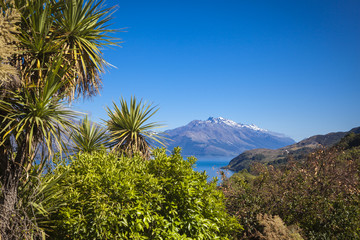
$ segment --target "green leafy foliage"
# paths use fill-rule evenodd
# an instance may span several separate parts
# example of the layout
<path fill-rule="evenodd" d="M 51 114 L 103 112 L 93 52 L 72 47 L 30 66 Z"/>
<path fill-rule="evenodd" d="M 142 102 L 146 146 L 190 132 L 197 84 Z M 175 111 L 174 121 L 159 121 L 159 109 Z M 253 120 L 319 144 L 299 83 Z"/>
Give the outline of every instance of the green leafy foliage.
<path fill-rule="evenodd" d="M 288 225 L 297 225 L 302 229 L 304 237 L 311 239 L 360 239 L 360 233 L 360 152 L 360 148 L 352 148 L 345 151 L 337 148 L 325 150 L 311 154 L 305 163 L 291 163 L 282 169 L 256 164 L 252 169 L 259 175 L 254 179 L 245 178 L 240 174 L 236 174 L 223 184 L 222 188 L 227 198 L 227 207 L 229 212 L 238 218 L 245 229 L 243 237 L 254 236 L 263 230 L 256 216 L 260 214 L 278 215 Z M 354 138 L 350 137 L 351 143 Z"/>
<path fill-rule="evenodd" d="M 337 145 L 338 146 L 341 148 L 345 149 L 349 149 L 353 148 L 358 147 L 360 146 L 360 134 L 352 133 L 350 133 L 344 137 Z"/>
<path fill-rule="evenodd" d="M 86 154 L 79 154 L 73 157 L 70 165 L 61 164 L 55 169 L 54 174 L 61 174 L 65 171 L 69 172 L 65 179 L 61 182 L 61 186 L 65 193 L 62 198 L 67 204 L 51 217 L 56 223 L 56 228 L 52 236 L 59 239 L 228 239 L 230 233 L 240 229 L 237 221 L 226 213 L 223 201 L 223 194 L 217 190 L 215 182 L 208 184 L 206 174 L 193 171 L 192 166 L 196 161 L 193 157 L 185 160 L 181 157 L 179 148 L 168 157 L 163 149 L 154 151 L 154 159 L 145 162 L 138 154 L 132 158 L 104 152 L 96 152 L 92 155 Z"/>

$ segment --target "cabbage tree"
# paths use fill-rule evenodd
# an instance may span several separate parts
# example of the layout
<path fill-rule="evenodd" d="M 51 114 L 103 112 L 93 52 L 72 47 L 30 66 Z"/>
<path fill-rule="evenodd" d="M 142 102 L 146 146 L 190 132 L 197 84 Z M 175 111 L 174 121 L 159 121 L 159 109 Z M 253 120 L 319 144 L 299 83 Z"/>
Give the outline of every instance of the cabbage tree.
<path fill-rule="evenodd" d="M 158 108 L 152 106 L 151 104 L 145 103 L 142 100 L 138 101 L 135 97 L 131 97 L 130 103 L 128 105 L 127 101 L 122 98 L 120 100 L 120 107 L 113 101 L 113 111 L 107 106 L 107 114 L 110 119 L 106 121 L 107 128 L 110 134 L 110 143 L 113 151 L 123 153 L 129 156 L 132 156 L 134 152 L 140 152 L 145 159 L 150 159 L 151 147 L 151 143 L 156 143 L 164 146 L 164 137 L 154 132 L 154 129 L 164 126 L 157 122 L 148 122 L 151 117 L 158 111 Z"/>
<path fill-rule="evenodd" d="M 1 219 L 0 224 L 0 234 L 11 239 L 8 234 L 14 233 L 16 229 L 21 228 L 16 221 L 10 220 L 10 216 L 16 216 L 17 192 L 20 180 L 30 169 L 35 160 L 35 157 L 39 151 L 50 155 L 56 150 L 62 150 L 63 136 L 69 132 L 73 124 L 72 120 L 77 114 L 65 106 L 63 102 L 64 96 L 58 93 L 63 84 L 58 78 L 62 75 L 59 71 L 62 63 L 60 60 L 52 66 L 45 77 L 46 81 L 42 88 L 32 87 L 24 87 L 11 91 L 9 89 L 0 101 L 0 151 L 1 157 L 0 161 L 1 191 L 1 204 L 0 215 Z M 14 236 L 14 239 L 19 238 L 19 236 Z M 42 161 L 39 165 L 43 165 Z"/>
<path fill-rule="evenodd" d="M 108 35 L 114 30 L 107 29 L 112 9 L 103 8 L 103 1 L 87 0 L 0 0 L 0 22 L 6 23 L 0 27 L 8 30 L 0 32 L 0 46 L 13 51 L 0 51 L 0 183 L 1 187 L 0 200 L 0 233 L 3 239 L 10 239 L 27 238 L 23 236 L 12 236 L 13 230 L 17 228 L 25 230 L 24 226 L 16 225 L 12 218 L 16 212 L 16 206 L 18 202 L 17 190 L 21 179 L 34 163 L 37 151 L 42 151 L 50 156 L 54 151 L 62 149 L 63 134 L 71 131 L 67 129 L 73 125 L 74 112 L 64 107 L 64 103 L 80 96 L 90 96 L 96 94 L 101 86 L 101 74 L 109 64 L 102 57 L 101 47 L 116 44 L 116 40 Z"/>
<path fill-rule="evenodd" d="M 88 117 L 86 115 L 85 118 L 75 127 L 71 136 L 71 140 L 73 145 L 73 151 L 76 153 L 81 152 L 86 153 L 84 152 L 91 153 L 95 151 L 99 151 L 105 149 L 108 145 L 109 138 L 105 128 L 95 123 L 91 123 Z"/>

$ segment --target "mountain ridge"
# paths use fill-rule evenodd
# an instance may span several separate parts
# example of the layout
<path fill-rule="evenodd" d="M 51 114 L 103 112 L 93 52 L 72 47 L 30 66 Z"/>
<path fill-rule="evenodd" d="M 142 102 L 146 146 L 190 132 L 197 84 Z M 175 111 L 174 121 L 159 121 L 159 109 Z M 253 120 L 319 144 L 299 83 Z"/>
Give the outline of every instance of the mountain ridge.
<path fill-rule="evenodd" d="M 330 147 L 340 142 L 341 139 L 350 133 L 360 133 L 360 127 L 356 127 L 346 132 L 332 132 L 327 134 L 321 135 L 315 135 L 305 139 L 297 143 L 286 146 L 281 148 L 275 149 L 270 149 L 262 148 L 249 150 L 242 153 L 232 159 L 226 167 L 222 168 L 227 169 L 234 171 L 239 171 L 243 169 L 248 169 L 252 163 L 257 162 L 274 165 L 279 164 L 287 163 L 290 159 L 295 160 L 302 160 L 307 157 L 307 155 L 314 151 L 323 147 Z"/>
<path fill-rule="evenodd" d="M 237 123 L 231 120 L 220 117 L 216 118 L 210 117 L 206 120 L 194 120 L 184 126 L 165 131 L 166 137 L 172 140 L 168 145 L 168 149 L 171 150 L 175 147 L 178 146 L 182 147 L 184 156 L 192 155 L 196 156 L 220 156 L 233 157 L 246 150 L 262 147 L 275 149 L 281 147 L 294 143 L 296 142 L 289 137 L 285 136 L 284 134 L 276 133 L 261 128 L 253 124 L 247 124 Z"/>

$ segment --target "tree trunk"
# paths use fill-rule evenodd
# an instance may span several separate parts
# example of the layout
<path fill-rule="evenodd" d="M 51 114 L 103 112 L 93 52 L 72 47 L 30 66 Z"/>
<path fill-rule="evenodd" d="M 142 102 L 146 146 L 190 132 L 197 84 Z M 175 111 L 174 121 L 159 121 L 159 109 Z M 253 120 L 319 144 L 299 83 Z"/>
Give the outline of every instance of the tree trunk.
<path fill-rule="evenodd" d="M 22 230 L 17 228 L 17 216 L 18 216 L 16 207 L 18 199 L 18 188 L 21 177 L 23 170 L 23 165 L 25 160 L 27 156 L 26 151 L 25 145 L 18 147 L 15 159 L 11 157 L 11 152 L 1 151 L 2 156 L 0 167 L 6 167 L 6 169 L 1 169 L 0 173 L 3 174 L 0 176 L 1 182 L 0 212 L 0 240 L 7 240 L 18 239 L 19 236 L 15 233 Z"/>
<path fill-rule="evenodd" d="M 21 169 L 13 164 L 9 164 L 14 166 L 12 166 L 10 171 L 6 171 L 7 174 L 4 177 L 4 181 L 2 183 L 1 191 L 2 193 L 0 205 L 0 230 L 1 240 L 5 240 L 16 239 L 12 232 L 13 226 L 12 227 L 13 220 L 12 222 L 12 217 L 16 215 L 16 206 L 18 198 L 17 192 L 20 178 L 19 175 L 21 173 Z"/>

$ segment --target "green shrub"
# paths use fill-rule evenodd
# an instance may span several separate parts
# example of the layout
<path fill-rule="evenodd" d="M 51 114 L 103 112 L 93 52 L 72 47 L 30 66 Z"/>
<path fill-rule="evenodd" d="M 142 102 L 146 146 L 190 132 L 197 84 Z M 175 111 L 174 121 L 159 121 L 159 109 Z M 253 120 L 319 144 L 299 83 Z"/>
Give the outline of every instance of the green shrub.
<path fill-rule="evenodd" d="M 172 155 L 167 156 L 164 150 L 154 150 L 154 160 L 146 161 L 138 155 L 130 158 L 104 152 L 90 154 L 79 154 L 73 157 L 69 165 L 63 164 L 58 166 L 54 171 L 55 175 L 68 170 L 67 176 L 61 183 L 65 193 L 62 197 L 67 204 L 51 217 L 56 224 L 54 231 L 50 233 L 52 237 L 59 239 L 227 239 L 233 231 L 241 230 L 236 220 L 227 214 L 223 202 L 223 194 L 216 189 L 216 183 L 207 183 L 207 175 L 193 171 L 192 166 L 195 162 L 196 158 L 183 159 L 180 154 L 180 150 L 176 149 Z"/>

